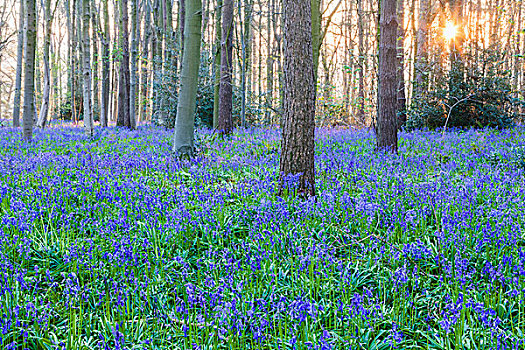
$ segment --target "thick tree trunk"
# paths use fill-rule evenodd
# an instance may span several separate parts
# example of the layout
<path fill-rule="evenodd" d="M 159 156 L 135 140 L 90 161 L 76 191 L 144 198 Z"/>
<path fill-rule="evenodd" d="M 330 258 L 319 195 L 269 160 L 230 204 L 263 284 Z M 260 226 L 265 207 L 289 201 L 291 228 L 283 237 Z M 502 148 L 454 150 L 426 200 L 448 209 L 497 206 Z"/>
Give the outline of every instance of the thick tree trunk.
<path fill-rule="evenodd" d="M 128 5 L 127 0 L 121 0 L 120 13 L 120 17 L 121 21 L 120 26 L 120 41 L 121 54 L 119 78 L 118 109 L 117 126 L 122 126 L 128 128 L 132 128 L 130 110 L 130 80 L 129 57 L 128 10 Z"/>
<path fill-rule="evenodd" d="M 382 0 L 381 5 L 380 28 L 379 57 L 378 80 L 379 78 L 378 95 L 377 143 L 378 150 L 386 150 L 397 154 L 397 133 L 398 125 L 396 113 L 397 97 L 397 63 L 396 54 L 397 24 L 396 0 Z"/>
<path fill-rule="evenodd" d="M 311 0 L 284 0 L 284 123 L 280 165 L 280 195 L 294 187 L 300 195 L 309 196 L 315 196 L 315 170 L 314 166 L 315 136 L 315 90 L 314 65 L 312 43 Z"/>
<path fill-rule="evenodd" d="M 45 127 L 47 122 L 50 103 L 50 54 L 51 36 L 52 22 L 53 20 L 51 12 L 51 0 L 45 0 L 44 17 L 45 26 L 44 37 L 43 57 L 44 69 L 44 85 L 42 97 L 42 102 L 39 117 L 37 124 L 38 127 L 43 128 Z"/>
<path fill-rule="evenodd" d="M 214 57 L 214 64 L 213 68 L 214 72 L 214 99 L 213 122 L 213 127 L 215 130 L 218 126 L 219 114 L 219 95 L 220 83 L 221 61 L 221 44 L 222 30 L 221 26 L 222 18 L 222 10 L 223 0 L 217 0 L 217 6 L 215 14 L 215 27 L 216 33 Z"/>
<path fill-rule="evenodd" d="M 233 99 L 232 90 L 232 68 L 233 30 L 233 0 L 224 0 L 222 10 L 222 30 L 221 53 L 221 75 L 219 91 L 219 116 L 217 128 L 220 134 L 229 134 L 233 131 L 232 108 Z"/>
<path fill-rule="evenodd" d="M 26 30 L 25 34 L 26 40 L 24 58 L 25 56 L 24 79 L 24 95 L 23 118 L 23 136 L 25 140 L 30 141 L 32 137 L 33 127 L 34 110 L 35 64 L 36 36 L 36 0 L 26 0 Z"/>
<path fill-rule="evenodd" d="M 185 155 L 190 157 L 194 155 L 194 133 L 195 113 L 198 78 L 200 62 L 201 28 L 202 20 L 202 5 L 201 0 L 186 0 L 186 4 L 185 8 L 186 14 L 185 26 L 184 30 L 185 38 L 183 57 L 182 61 L 181 82 L 177 107 L 177 112 L 174 144 L 173 151 L 180 155 Z"/>
<path fill-rule="evenodd" d="M 14 94 L 13 117 L 13 127 L 20 127 L 20 102 L 21 98 L 22 78 L 23 55 L 24 53 L 24 38 L 25 16 L 25 2 L 20 0 L 19 30 L 18 33 L 17 60 L 15 89 Z"/>
<path fill-rule="evenodd" d="M 82 14 L 83 18 L 82 23 L 82 47 L 83 69 L 83 111 L 84 133 L 89 137 L 93 137 L 93 116 L 91 106 L 91 64 L 90 60 L 91 56 L 90 47 L 90 31 L 89 31 L 91 15 L 90 6 L 90 0 L 82 0 Z"/>
<path fill-rule="evenodd" d="M 108 0 L 103 0 L 104 29 L 102 35 L 102 86 L 101 107 L 100 122 L 102 127 L 108 127 L 109 109 L 109 105 L 110 101 L 109 97 L 110 87 L 110 64 L 109 35 L 110 37 L 109 19 Z"/>

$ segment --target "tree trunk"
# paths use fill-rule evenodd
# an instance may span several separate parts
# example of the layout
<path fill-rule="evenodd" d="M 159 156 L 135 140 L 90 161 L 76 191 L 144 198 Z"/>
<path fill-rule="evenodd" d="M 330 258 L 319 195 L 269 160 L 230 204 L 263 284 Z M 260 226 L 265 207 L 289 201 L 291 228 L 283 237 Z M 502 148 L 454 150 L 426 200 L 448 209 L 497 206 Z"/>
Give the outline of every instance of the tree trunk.
<path fill-rule="evenodd" d="M 315 196 L 315 169 L 314 165 L 315 137 L 315 90 L 314 65 L 312 43 L 311 0 L 284 0 L 284 114 L 284 125 L 280 164 L 280 195 L 292 188 L 296 189 L 298 194 L 306 196 Z"/>
<path fill-rule="evenodd" d="M 132 128 L 130 110 L 130 81 L 129 58 L 129 44 L 128 40 L 129 36 L 128 31 L 128 5 L 127 0 L 121 0 L 120 13 L 120 44 L 121 54 L 119 78 L 118 103 L 118 109 L 117 126 L 123 126 L 127 128 Z"/>
<path fill-rule="evenodd" d="M 194 154 L 194 133 L 195 113 L 198 78 L 200 62 L 201 28 L 202 20 L 202 5 L 201 0 L 186 0 L 186 4 L 185 8 L 186 16 L 184 32 L 185 36 L 184 50 L 182 60 L 181 83 L 177 107 L 177 112 L 174 144 L 173 151 L 180 155 L 192 157 Z"/>
<path fill-rule="evenodd" d="M 396 77 L 397 69 L 396 49 L 397 29 L 398 25 L 397 21 L 396 4 L 396 0 L 381 0 L 379 59 L 378 78 L 379 82 L 378 91 L 378 108 L 377 131 L 377 148 L 380 150 L 386 150 L 397 154 L 397 132 L 398 126 L 396 113 L 397 91 L 397 81 Z"/>
<path fill-rule="evenodd" d="M 45 0 L 44 9 L 44 20 L 45 24 L 44 39 L 43 55 L 44 67 L 44 86 L 43 90 L 42 101 L 39 118 L 37 124 L 38 127 L 43 128 L 46 126 L 48 116 L 50 101 L 50 47 L 52 23 L 53 20 L 51 12 L 51 0 Z"/>
<path fill-rule="evenodd" d="M 23 135 L 25 140 L 30 141 L 32 137 L 33 128 L 34 108 L 34 96 L 35 61 L 36 37 L 36 0 L 26 0 L 26 30 L 25 34 L 26 40 L 25 50 L 24 89 L 23 124 Z"/>
<path fill-rule="evenodd" d="M 110 37 L 109 19 L 108 0 L 103 0 L 104 29 L 102 35 L 102 88 L 101 108 L 100 121 L 103 128 L 108 126 L 110 95 L 110 64 L 109 35 Z"/>
<path fill-rule="evenodd" d="M 275 5 L 274 7 L 275 0 L 271 0 L 271 4 L 269 8 L 267 22 L 267 54 L 266 81 L 267 87 L 265 95 L 266 105 L 267 105 L 266 112 L 266 125 L 272 125 L 272 112 L 273 108 L 274 80 L 274 57 L 273 53 L 272 28 L 272 15 L 275 11 Z M 262 42 L 260 44 L 262 47 Z"/>
<path fill-rule="evenodd" d="M 90 60 L 91 56 L 90 47 L 90 21 L 91 17 L 90 4 L 90 0 L 82 0 L 82 14 L 83 18 L 82 23 L 82 47 L 83 69 L 83 113 L 84 131 L 87 137 L 93 137 L 93 116 L 91 106 L 91 64 Z"/>
<path fill-rule="evenodd" d="M 221 40 L 222 32 L 221 28 L 222 16 L 222 10 L 223 0 L 217 0 L 217 6 L 215 15 L 216 17 L 215 22 L 216 38 L 215 42 L 214 63 L 213 70 L 214 68 L 214 99 L 213 122 L 213 128 L 218 128 L 219 112 L 219 97 L 220 83 L 221 61 Z"/>
<path fill-rule="evenodd" d="M 138 28 L 138 7 L 137 0 L 131 0 L 131 36 L 131 56 L 130 79 L 129 105 L 130 123 L 130 128 L 135 130 L 136 126 L 136 106 L 137 98 L 136 100 L 137 92 L 138 80 L 137 69 L 138 47 L 138 37 L 139 33 Z"/>
<path fill-rule="evenodd" d="M 142 52 L 141 75 L 142 108 L 139 120 L 145 120 L 148 112 L 149 98 L 149 87 L 150 87 L 148 67 L 149 55 L 149 50 L 151 39 L 152 34 L 151 19 L 151 8 L 150 1 L 146 1 L 146 8 L 144 11 L 145 20 L 144 18 L 144 33 L 145 33 L 142 46 Z"/>
<path fill-rule="evenodd" d="M 231 134 L 233 129 L 232 110 L 232 73 L 233 25 L 233 0 L 224 0 L 222 10 L 222 30 L 221 53 L 221 75 L 219 91 L 219 116 L 217 128 L 220 134 Z"/>
<path fill-rule="evenodd" d="M 358 84 L 359 88 L 358 99 L 358 104 L 357 121 L 361 126 L 365 126 L 365 90 L 364 83 L 365 75 L 364 77 L 365 69 L 364 63 L 365 59 L 366 51 L 364 43 L 364 23 L 363 0 L 357 0 L 358 31 L 358 65 L 359 77 Z"/>
<path fill-rule="evenodd" d="M 246 0 L 244 11 L 244 28 L 242 28 L 241 44 L 242 56 L 241 83 L 241 123 L 242 127 L 246 127 L 246 111 L 247 77 L 250 73 L 248 72 L 250 59 L 251 49 L 250 50 L 251 32 L 252 6 L 252 0 Z M 238 12 L 241 13 L 241 1 L 239 1 L 239 8 Z"/>
<path fill-rule="evenodd" d="M 429 10 L 429 0 L 420 0 L 420 8 L 419 13 L 417 37 L 416 64 L 415 71 L 416 69 L 416 77 L 415 81 L 416 85 L 416 91 L 415 96 L 419 95 L 428 88 L 427 70 L 428 50 L 428 42 Z"/>
<path fill-rule="evenodd" d="M 315 84 L 317 84 L 318 69 L 321 43 L 321 38 L 320 40 L 321 32 L 321 0 L 311 0 L 312 25 L 312 38 L 313 58 L 314 64 Z"/>
<path fill-rule="evenodd" d="M 398 7 L 397 11 L 398 15 L 397 58 L 398 59 L 397 64 L 398 68 L 397 81 L 397 106 L 396 111 L 398 118 L 399 122 L 399 126 L 403 126 L 406 121 L 406 103 L 405 84 L 404 67 L 405 63 L 404 58 L 405 53 L 404 50 L 405 33 L 404 20 L 404 0 L 398 0 Z"/>
<path fill-rule="evenodd" d="M 24 54 L 24 38 L 25 16 L 25 10 L 24 1 L 20 1 L 20 8 L 19 25 L 18 38 L 17 55 L 16 78 L 14 95 L 13 116 L 13 127 L 20 127 L 20 106 L 22 78 L 23 52 Z"/>
<path fill-rule="evenodd" d="M 92 98 L 92 110 L 93 120 L 95 120 L 95 115 L 100 122 L 100 111 L 99 88 L 99 46 L 98 41 L 99 37 L 95 33 L 99 31 L 99 27 L 98 23 L 100 23 L 99 18 L 98 12 L 96 7 L 94 4 L 91 8 L 91 17 L 93 32 L 93 37 L 92 41 L 93 49 L 92 57 L 93 61 L 92 78 L 93 85 Z"/>

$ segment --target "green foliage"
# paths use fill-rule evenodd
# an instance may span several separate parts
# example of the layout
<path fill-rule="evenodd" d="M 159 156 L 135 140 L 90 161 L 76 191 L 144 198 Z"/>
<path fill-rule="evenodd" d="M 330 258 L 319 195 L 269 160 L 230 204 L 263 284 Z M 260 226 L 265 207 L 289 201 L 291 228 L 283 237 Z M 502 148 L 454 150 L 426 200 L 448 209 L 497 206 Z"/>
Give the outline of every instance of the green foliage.
<path fill-rule="evenodd" d="M 510 72 L 504 69 L 501 55 L 488 52 L 481 56 L 483 60 L 479 66 L 469 67 L 466 62 L 476 62 L 474 57 L 465 56 L 460 60 L 454 61 L 450 68 L 437 64 L 430 69 L 430 75 L 435 77 L 435 81 L 430 88 L 416 87 L 416 90 L 423 90 L 414 97 L 408 116 L 406 127 L 410 129 L 426 128 L 434 129 L 446 126 L 454 127 L 479 128 L 487 127 L 496 128 L 505 128 L 511 126 L 518 117 L 518 107 L 524 103 L 517 99 L 516 94 L 511 85 Z"/>

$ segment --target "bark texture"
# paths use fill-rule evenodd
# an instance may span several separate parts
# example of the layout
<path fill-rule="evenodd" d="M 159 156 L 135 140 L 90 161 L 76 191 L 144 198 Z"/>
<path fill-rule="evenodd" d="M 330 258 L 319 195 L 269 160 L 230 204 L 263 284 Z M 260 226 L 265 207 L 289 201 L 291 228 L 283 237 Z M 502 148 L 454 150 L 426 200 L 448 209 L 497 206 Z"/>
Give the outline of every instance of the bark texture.
<path fill-rule="evenodd" d="M 121 0 L 120 13 L 121 18 L 120 29 L 120 44 L 122 53 L 121 56 L 119 77 L 118 110 L 117 126 L 123 126 L 128 128 L 132 128 L 130 110 L 130 79 L 129 50 L 128 11 L 128 4 L 127 0 Z"/>
<path fill-rule="evenodd" d="M 378 73 L 379 77 L 378 96 L 377 140 L 377 146 L 378 150 L 386 150 L 397 154 L 397 131 L 398 127 L 396 111 L 397 99 L 397 57 L 396 47 L 398 22 L 397 24 L 396 0 L 381 0 L 381 6 L 379 52 L 379 66 Z"/>
<path fill-rule="evenodd" d="M 93 117 L 91 105 L 91 90 L 92 86 L 91 75 L 91 64 L 90 60 L 91 56 L 90 47 L 90 30 L 89 32 L 91 15 L 90 8 L 90 0 L 83 0 L 82 5 L 83 26 L 82 27 L 82 47 L 83 69 L 83 112 L 84 132 L 88 137 L 92 137 L 94 128 L 93 125 Z"/>
<path fill-rule="evenodd" d="M 22 68 L 23 62 L 24 44 L 25 10 L 24 2 L 20 1 L 19 27 L 18 36 L 16 78 L 14 94 L 13 117 L 13 127 L 20 127 L 20 101 L 21 97 L 22 77 Z"/>
<path fill-rule="evenodd" d="M 283 138 L 281 148 L 280 173 L 280 194 L 291 187 L 295 188 L 298 194 L 306 196 L 315 196 L 315 170 L 314 166 L 315 134 L 315 85 L 312 40 L 311 0 L 284 0 L 284 111 L 284 119 Z"/>
<path fill-rule="evenodd" d="M 202 4 L 201 0 L 186 0 L 185 7 L 185 11 L 186 15 L 184 33 L 184 49 L 182 61 L 181 82 L 177 107 L 177 114 L 175 128 L 175 139 L 173 151 L 179 155 L 183 155 L 191 157 L 194 155 L 194 130 L 196 101 L 198 78 L 200 63 L 201 30 L 202 18 Z"/>
<path fill-rule="evenodd" d="M 217 128 L 220 134 L 230 134 L 233 129 L 232 110 L 233 106 L 232 75 L 232 65 L 233 23 L 233 0 L 224 0 L 222 11 L 222 30 L 221 53 L 221 74 L 219 90 L 219 111 Z"/>
<path fill-rule="evenodd" d="M 108 126 L 109 103 L 110 103 L 109 97 L 110 81 L 110 51 L 109 36 L 110 34 L 109 21 L 108 0 L 103 0 L 104 29 L 102 33 L 102 85 L 101 108 L 100 121 L 103 128 Z"/>
<path fill-rule="evenodd" d="M 51 13 L 51 0 L 45 0 L 44 17 L 45 26 L 44 43 L 43 51 L 44 77 L 44 86 L 43 90 L 41 107 L 39 116 L 37 124 L 38 127 L 43 128 L 45 127 L 47 122 L 50 103 L 50 89 L 51 91 L 50 82 L 50 56 L 51 34 L 52 21 L 53 21 Z"/>
<path fill-rule="evenodd" d="M 34 81 L 35 75 L 35 60 L 36 38 L 36 0 L 27 0 L 26 3 L 26 41 L 24 58 L 25 56 L 24 79 L 24 95 L 23 118 L 23 136 L 25 140 L 30 141 L 32 137 L 35 110 L 34 99 L 34 89 L 35 85 Z"/>

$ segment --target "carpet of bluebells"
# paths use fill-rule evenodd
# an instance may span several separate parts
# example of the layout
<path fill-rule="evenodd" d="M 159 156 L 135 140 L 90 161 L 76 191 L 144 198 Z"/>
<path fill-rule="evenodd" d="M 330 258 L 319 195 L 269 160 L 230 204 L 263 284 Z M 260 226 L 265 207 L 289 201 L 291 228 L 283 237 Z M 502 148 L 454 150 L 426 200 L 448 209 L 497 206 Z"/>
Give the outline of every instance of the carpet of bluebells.
<path fill-rule="evenodd" d="M 295 198 L 292 188 L 284 197 L 276 196 L 280 136 L 277 130 L 262 129 L 237 131 L 231 139 L 221 139 L 206 131 L 199 131 L 199 155 L 193 160 L 179 160 L 171 155 L 172 132 L 146 127 L 133 131 L 98 128 L 96 137 L 87 140 L 80 129 L 62 127 L 38 132 L 30 145 L 22 142 L 19 129 L 0 129 L 0 349 L 445 349 L 525 349 L 525 130 L 517 128 L 505 131 L 453 131 L 446 133 L 418 132 L 400 135 L 400 155 L 375 153 L 372 133 L 325 129 L 317 130 L 317 200 Z"/>

